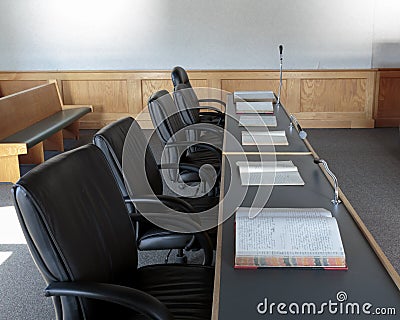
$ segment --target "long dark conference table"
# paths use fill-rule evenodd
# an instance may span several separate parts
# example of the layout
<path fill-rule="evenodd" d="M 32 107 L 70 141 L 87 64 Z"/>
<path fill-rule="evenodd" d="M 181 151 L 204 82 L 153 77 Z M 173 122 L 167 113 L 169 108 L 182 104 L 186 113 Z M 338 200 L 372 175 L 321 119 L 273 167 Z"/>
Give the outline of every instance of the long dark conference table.
<path fill-rule="evenodd" d="M 277 146 L 275 155 L 267 151 L 267 160 L 291 160 L 298 168 L 305 186 L 242 186 L 236 161 L 254 161 L 266 160 L 262 150 L 258 150 L 253 146 L 247 146 L 240 153 L 229 140 L 235 138 L 240 142 L 242 127 L 238 127 L 232 96 L 228 96 L 225 127 L 231 134 L 225 135 L 220 208 L 219 213 L 221 222 L 218 229 L 218 241 L 216 259 L 216 272 L 212 319 L 338 319 L 398 319 L 400 311 L 399 279 L 392 266 L 386 261 L 382 261 L 376 253 L 376 243 L 370 240 L 360 229 L 351 208 L 347 208 L 343 202 L 338 205 L 331 204 L 334 194 L 332 185 L 320 167 L 312 161 L 316 155 L 307 142 L 300 139 L 295 129 L 288 128 L 290 120 L 283 106 L 274 107 L 274 113 L 277 117 L 278 126 L 269 130 L 285 130 L 289 141 L 289 146 Z M 234 221 L 234 212 L 237 207 L 254 207 L 254 198 L 265 194 L 264 207 L 275 208 L 324 208 L 332 212 L 338 223 L 346 255 L 348 270 L 328 270 L 313 268 L 278 268 L 234 269 L 235 232 Z"/>

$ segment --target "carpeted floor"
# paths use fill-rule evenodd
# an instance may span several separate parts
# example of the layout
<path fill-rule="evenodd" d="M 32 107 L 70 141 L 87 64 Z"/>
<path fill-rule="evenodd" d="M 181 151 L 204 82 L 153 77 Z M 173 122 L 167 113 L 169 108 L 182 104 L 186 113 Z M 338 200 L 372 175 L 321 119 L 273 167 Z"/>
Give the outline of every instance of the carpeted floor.
<path fill-rule="evenodd" d="M 400 148 L 400 136 L 398 128 L 378 128 L 374 129 L 307 129 L 309 141 L 320 157 L 327 161 L 331 170 L 336 174 L 340 187 L 399 274 L 400 272 Z"/>
<path fill-rule="evenodd" d="M 383 129 L 307 129 L 309 141 L 321 158 L 325 159 L 332 170 L 338 177 L 340 186 L 397 271 L 400 272 L 400 143 L 399 130 L 394 128 Z M 10 190 L 11 184 L 0 183 L 0 258 L 11 254 L 0 266 L 0 320 L 23 319 L 55 319 L 51 299 L 45 298 L 43 293 L 44 283 L 31 258 L 20 231 L 13 210 Z M 163 263 L 167 252 L 140 252 L 139 257 L 139 264 Z M 83 133 L 79 144 L 83 144 L 91 141 L 92 130 Z M 201 253 L 189 254 L 189 261 L 195 263 L 201 262 Z M 72 148 L 78 145 L 74 142 L 67 142 L 67 148 Z M 12 243 L 4 238 L 6 233 L 11 234 Z M 15 226 L 15 231 L 6 226 Z M 174 261 L 173 254 L 169 261 Z"/>

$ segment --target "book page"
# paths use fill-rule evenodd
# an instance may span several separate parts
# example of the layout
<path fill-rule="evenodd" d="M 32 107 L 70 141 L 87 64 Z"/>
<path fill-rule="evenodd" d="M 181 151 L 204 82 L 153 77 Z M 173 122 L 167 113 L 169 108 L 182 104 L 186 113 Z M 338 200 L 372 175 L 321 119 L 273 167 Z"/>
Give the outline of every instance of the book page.
<path fill-rule="evenodd" d="M 239 126 L 243 126 L 247 127 L 254 126 L 265 126 L 276 127 L 277 125 L 277 121 L 275 116 L 255 115 L 241 115 L 239 119 Z"/>
<path fill-rule="evenodd" d="M 236 102 L 236 113 L 273 113 L 273 103 L 271 102 L 258 102 L 260 101 L 253 102 L 249 102 L 240 101 Z"/>
<path fill-rule="evenodd" d="M 327 257 L 344 256 L 344 251 L 336 219 L 331 217 L 297 217 L 293 216 L 289 217 L 268 217 L 258 216 L 252 219 L 243 217 L 236 220 L 236 256 L 243 256 L 261 257 L 276 256 L 315 257 Z"/>
<path fill-rule="evenodd" d="M 323 208 L 267 208 L 245 207 L 238 207 L 236 213 L 236 219 L 251 218 L 257 216 L 261 218 L 276 217 L 304 217 L 302 218 L 309 217 L 332 217 L 332 213 L 328 210 Z"/>
<path fill-rule="evenodd" d="M 242 131 L 242 145 L 289 145 L 288 140 L 287 140 L 285 131 L 268 131 L 264 132 L 260 131 Z"/>

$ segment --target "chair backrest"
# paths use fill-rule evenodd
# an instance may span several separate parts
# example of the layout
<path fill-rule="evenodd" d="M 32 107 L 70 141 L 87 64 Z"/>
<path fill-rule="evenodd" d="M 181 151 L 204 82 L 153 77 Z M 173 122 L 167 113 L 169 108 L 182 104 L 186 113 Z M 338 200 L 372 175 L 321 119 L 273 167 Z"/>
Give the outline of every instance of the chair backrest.
<path fill-rule="evenodd" d="M 126 117 L 111 123 L 100 130 L 94 136 L 93 141 L 103 152 L 112 169 L 122 193 L 125 198 L 134 195 L 141 195 L 154 193 L 157 194 L 162 194 L 163 190 L 162 178 L 159 171 L 154 155 L 142 130 L 138 122 L 131 117 Z M 133 208 L 128 205 L 128 209 L 132 212 Z"/>
<path fill-rule="evenodd" d="M 137 252 L 134 230 L 121 194 L 112 173 L 102 152 L 95 145 L 88 145 L 59 155 L 38 166 L 22 177 L 13 187 L 14 200 L 19 220 L 32 255 L 46 282 L 63 281 L 91 281 L 133 286 L 135 282 L 135 271 L 137 267 Z M 74 297 L 54 298 L 58 318 L 83 319 L 87 317 L 100 318 L 105 308 L 115 308 L 111 305 L 88 299 L 78 299 Z"/>
<path fill-rule="evenodd" d="M 174 133 L 178 132 L 186 126 L 182 120 L 177 108 L 171 96 L 167 90 L 161 90 L 156 92 L 151 95 L 148 101 L 148 107 L 151 118 L 155 129 L 161 141 L 165 144 L 174 140 Z"/>
<path fill-rule="evenodd" d="M 187 87 L 191 87 L 190 81 L 187 73 L 184 68 L 180 67 L 181 66 L 177 66 L 173 68 L 171 73 L 171 77 L 174 87 L 175 87 L 180 84 L 183 84 L 187 86 Z"/>
<path fill-rule="evenodd" d="M 148 101 L 148 107 L 151 118 L 159 139 L 165 146 L 169 143 L 173 142 L 194 141 L 198 140 L 200 132 L 186 127 L 189 125 L 183 121 L 182 114 L 178 109 L 168 91 L 162 90 L 151 95 Z M 181 155 L 181 151 L 185 149 L 173 148 L 167 148 L 169 147 L 163 149 L 162 160 L 168 163 L 179 163 Z M 176 170 L 168 170 L 169 175 L 172 180 L 176 179 Z"/>
<path fill-rule="evenodd" d="M 174 98 L 177 108 L 181 111 L 181 115 L 183 120 L 187 125 L 194 124 L 200 122 L 200 110 L 199 108 L 200 104 L 196 93 L 191 84 L 187 73 L 183 67 L 177 66 L 173 68 L 171 73 L 171 77 L 174 87 Z"/>
<path fill-rule="evenodd" d="M 177 108 L 180 112 L 183 122 L 187 125 L 195 124 L 200 122 L 200 105 L 196 95 L 191 87 L 189 88 L 183 84 L 178 84 L 175 88 L 173 94 L 175 103 Z"/>

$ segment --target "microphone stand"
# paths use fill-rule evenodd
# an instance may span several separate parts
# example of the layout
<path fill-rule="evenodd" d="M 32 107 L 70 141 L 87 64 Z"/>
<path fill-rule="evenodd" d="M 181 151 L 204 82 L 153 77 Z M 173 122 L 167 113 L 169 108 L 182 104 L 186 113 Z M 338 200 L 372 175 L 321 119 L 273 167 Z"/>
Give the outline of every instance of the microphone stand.
<path fill-rule="evenodd" d="M 282 84 L 282 76 L 283 58 L 282 54 L 283 52 L 283 46 L 281 45 L 279 46 L 280 58 L 280 82 L 279 86 L 278 95 L 277 104 L 276 104 L 278 107 L 281 106 L 280 100 Z"/>
<path fill-rule="evenodd" d="M 334 199 L 330 201 L 335 205 L 337 205 L 341 203 L 341 200 L 339 199 L 338 192 L 339 187 L 338 186 L 338 181 L 336 177 L 333 173 L 329 168 L 326 161 L 322 159 L 316 158 L 314 158 L 314 163 L 317 164 L 321 164 L 323 165 L 325 170 L 333 180 L 334 182 Z"/>

